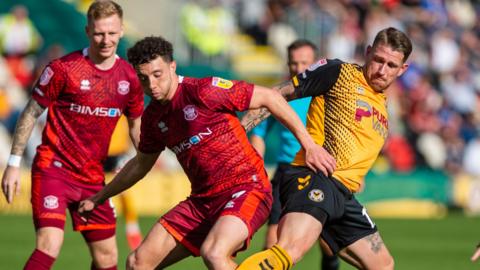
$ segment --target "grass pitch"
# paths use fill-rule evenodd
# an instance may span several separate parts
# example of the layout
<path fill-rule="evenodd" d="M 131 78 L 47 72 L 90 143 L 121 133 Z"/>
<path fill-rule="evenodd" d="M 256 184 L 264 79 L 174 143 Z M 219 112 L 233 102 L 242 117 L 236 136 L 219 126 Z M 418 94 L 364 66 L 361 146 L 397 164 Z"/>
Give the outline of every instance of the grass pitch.
<path fill-rule="evenodd" d="M 480 262 L 472 263 L 469 259 L 476 245 L 480 240 L 480 217 L 466 217 L 459 213 L 453 213 L 442 219 L 434 220 L 380 219 L 374 219 L 379 227 L 382 236 L 396 261 L 396 269 L 424 269 L 447 270 L 480 269 Z M 34 248 L 34 235 L 32 222 L 30 216 L 0 215 L 0 269 L 4 270 L 17 269 L 22 269 L 24 263 Z M 80 234 L 72 232 L 71 224 L 67 222 L 64 245 L 60 255 L 52 269 L 90 269 L 90 260 L 88 250 Z M 319 269 L 320 253 L 315 246 L 294 269 L 302 269 L 306 270 Z M 124 269 L 124 264 L 128 251 L 124 234 L 123 220 L 119 217 L 119 225 L 117 230 L 119 250 L 119 269 Z M 189 258 L 168 268 L 170 270 L 188 270 L 206 269 L 200 258 Z M 248 251 L 242 253 L 237 257 L 238 262 L 253 252 L 260 250 L 263 243 L 265 228 L 264 226 L 255 236 Z M 145 234 L 157 219 L 152 217 L 142 217 L 141 222 L 142 230 Z M 340 270 L 354 269 L 342 262 Z"/>

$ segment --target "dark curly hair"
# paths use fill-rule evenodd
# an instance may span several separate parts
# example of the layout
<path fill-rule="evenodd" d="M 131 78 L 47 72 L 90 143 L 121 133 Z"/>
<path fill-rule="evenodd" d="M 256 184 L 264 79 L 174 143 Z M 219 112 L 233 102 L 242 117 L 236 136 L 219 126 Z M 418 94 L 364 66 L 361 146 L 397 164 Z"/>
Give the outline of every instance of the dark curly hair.
<path fill-rule="evenodd" d="M 139 41 L 135 43 L 133 47 L 129 48 L 127 53 L 128 61 L 134 66 L 136 66 L 150 62 L 160 56 L 167 63 L 173 62 L 173 47 L 171 43 L 162 37 L 158 36 L 149 36 L 151 37 L 146 37 Z"/>

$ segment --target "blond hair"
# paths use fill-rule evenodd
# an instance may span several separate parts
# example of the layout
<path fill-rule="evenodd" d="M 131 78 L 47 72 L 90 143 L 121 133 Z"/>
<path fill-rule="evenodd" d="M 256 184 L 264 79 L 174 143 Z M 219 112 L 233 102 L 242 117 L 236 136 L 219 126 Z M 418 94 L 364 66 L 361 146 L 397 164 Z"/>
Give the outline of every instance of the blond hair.
<path fill-rule="evenodd" d="M 87 12 L 87 16 L 88 22 L 89 24 L 96 20 L 109 17 L 113 15 L 118 15 L 119 19 L 123 19 L 123 11 L 120 5 L 110 0 L 95 0 L 90 6 Z"/>

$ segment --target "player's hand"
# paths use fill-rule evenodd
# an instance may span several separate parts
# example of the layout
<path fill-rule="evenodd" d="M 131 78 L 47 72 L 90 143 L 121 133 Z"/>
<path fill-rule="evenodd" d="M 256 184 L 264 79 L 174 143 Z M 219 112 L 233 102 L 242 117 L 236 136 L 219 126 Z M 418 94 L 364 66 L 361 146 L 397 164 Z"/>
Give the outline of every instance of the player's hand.
<path fill-rule="evenodd" d="M 307 166 L 316 173 L 321 172 L 326 176 L 330 176 L 335 171 L 336 167 L 336 160 L 322 147 L 314 143 L 311 147 L 305 149 L 305 161 Z"/>
<path fill-rule="evenodd" d="M 96 206 L 96 203 L 90 198 L 84 200 L 79 203 L 78 211 L 82 220 L 87 223 L 89 216 Z"/>
<path fill-rule="evenodd" d="M 2 182 L 2 190 L 5 197 L 8 203 L 12 203 L 14 195 L 19 195 L 20 193 L 20 167 L 8 166 L 7 167 L 3 175 Z"/>
<path fill-rule="evenodd" d="M 477 260 L 480 256 L 480 243 L 479 246 L 478 244 L 474 253 L 471 258 L 472 263 L 473 262 Z"/>

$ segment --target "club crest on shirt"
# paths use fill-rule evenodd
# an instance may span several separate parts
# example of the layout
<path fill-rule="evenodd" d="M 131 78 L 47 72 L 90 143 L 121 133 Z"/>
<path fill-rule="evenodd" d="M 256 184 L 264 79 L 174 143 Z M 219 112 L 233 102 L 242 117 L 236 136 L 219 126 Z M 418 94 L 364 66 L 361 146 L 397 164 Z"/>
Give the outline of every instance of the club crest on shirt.
<path fill-rule="evenodd" d="M 233 82 L 232 81 L 217 77 L 213 77 L 212 80 L 212 85 L 218 87 L 225 89 L 229 89 L 233 86 Z"/>
<path fill-rule="evenodd" d="M 90 90 L 90 84 L 89 80 L 85 79 L 81 81 L 80 85 L 80 89 L 85 91 Z"/>
<path fill-rule="evenodd" d="M 42 74 L 41 74 L 39 82 L 40 85 L 43 86 L 47 85 L 52 77 L 53 77 L 54 73 L 53 71 L 50 67 L 46 67 Z"/>
<path fill-rule="evenodd" d="M 117 90 L 119 94 L 124 95 L 128 94 L 130 89 L 129 90 L 130 83 L 127 81 L 123 80 L 118 82 L 118 86 Z"/>
<path fill-rule="evenodd" d="M 183 108 L 184 114 L 184 116 L 187 121 L 191 121 L 197 118 L 198 114 L 198 113 L 195 106 L 193 105 L 187 105 L 187 106 Z"/>
<path fill-rule="evenodd" d="M 48 209 L 54 209 L 58 208 L 59 204 L 58 202 L 58 198 L 56 196 L 50 195 L 45 197 L 44 198 L 44 207 Z"/>
<path fill-rule="evenodd" d="M 318 189 L 314 189 L 310 191 L 308 195 L 309 199 L 315 202 L 320 202 L 324 200 L 324 194 L 322 190 Z"/>

